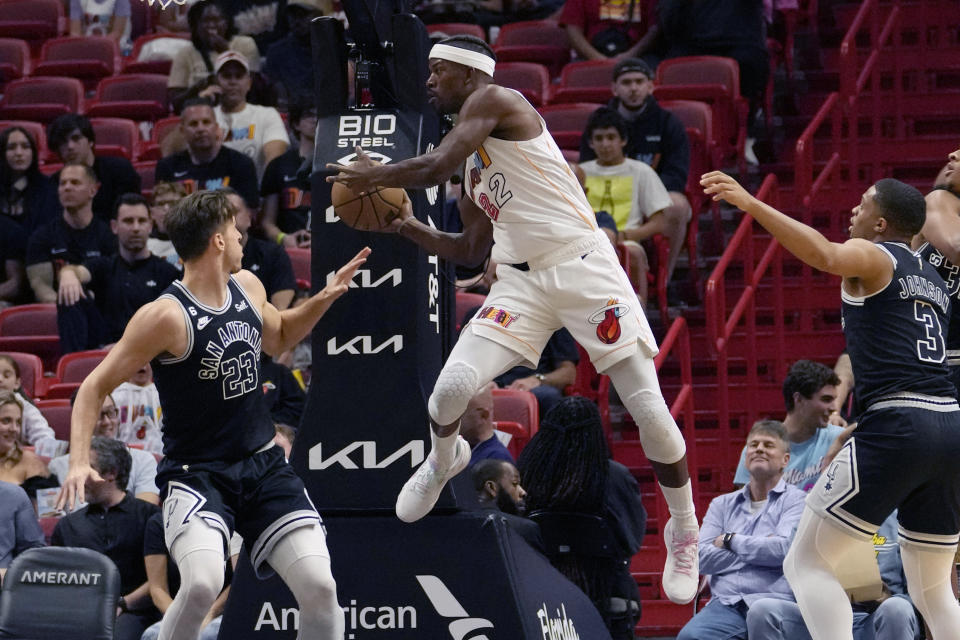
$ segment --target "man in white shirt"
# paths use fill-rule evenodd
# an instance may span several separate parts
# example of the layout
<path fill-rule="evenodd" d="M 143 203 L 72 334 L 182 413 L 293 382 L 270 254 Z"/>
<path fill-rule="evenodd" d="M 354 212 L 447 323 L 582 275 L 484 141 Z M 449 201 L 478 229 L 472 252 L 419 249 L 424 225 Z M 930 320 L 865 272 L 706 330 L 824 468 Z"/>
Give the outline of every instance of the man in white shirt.
<path fill-rule="evenodd" d="M 219 103 L 214 109 L 216 120 L 224 134 L 224 145 L 242 153 L 251 159 L 256 167 L 258 180 L 262 178 L 265 168 L 270 161 L 284 153 L 289 148 L 289 135 L 278 111 L 274 108 L 246 103 L 246 97 L 251 87 L 250 63 L 242 53 L 227 50 L 215 60 L 216 83 L 200 93 L 201 97 L 212 98 L 219 94 Z"/>

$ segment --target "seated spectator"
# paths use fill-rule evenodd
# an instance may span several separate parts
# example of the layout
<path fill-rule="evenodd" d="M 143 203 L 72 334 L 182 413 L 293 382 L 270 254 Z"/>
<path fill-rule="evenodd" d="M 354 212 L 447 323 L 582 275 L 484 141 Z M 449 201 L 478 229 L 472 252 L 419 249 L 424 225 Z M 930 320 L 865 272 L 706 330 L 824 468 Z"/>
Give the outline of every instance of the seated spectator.
<path fill-rule="evenodd" d="M 514 367 L 493 380 L 502 388 L 531 391 L 538 400 L 540 416 L 544 416 L 563 399 L 563 390 L 576 380 L 576 366 L 579 361 L 579 353 L 576 343 L 566 328 L 561 328 L 552 335 L 543 349 L 536 370 L 522 365 Z"/>
<path fill-rule="evenodd" d="M 267 164 L 284 153 L 289 146 L 289 135 L 278 111 L 272 107 L 247 103 L 247 95 L 252 85 L 249 62 L 243 54 L 233 51 L 226 51 L 216 58 L 215 65 L 215 83 L 200 92 L 199 96 L 217 102 L 214 111 L 219 126 L 224 133 L 223 145 L 242 153 L 255 163 L 258 178 L 262 176 Z"/>
<path fill-rule="evenodd" d="M 62 210 L 61 214 L 35 231 L 28 241 L 26 259 L 26 273 L 37 302 L 54 304 L 57 300 L 59 271 L 66 264 L 80 264 L 89 258 L 113 255 L 117 250 L 116 239 L 105 222 L 93 215 L 92 202 L 97 190 L 97 178 L 89 164 L 72 163 L 65 166 L 60 172 L 58 193 Z M 83 348 L 68 343 L 61 345 L 61 352 L 66 353 Z"/>
<path fill-rule="evenodd" d="M 690 148 L 684 125 L 674 114 L 660 107 L 653 95 L 653 72 L 643 60 L 636 58 L 626 58 L 617 63 L 613 71 L 613 97 L 606 107 L 616 110 L 626 121 L 627 127 L 625 155 L 629 158 L 646 163 L 656 171 L 671 200 L 671 205 L 663 210 L 668 218 L 681 220 L 685 223 L 691 219 L 691 206 L 685 195 L 690 163 Z M 581 140 L 580 162 L 596 159 L 596 154 L 590 145 L 589 137 L 585 132 Z"/>
<path fill-rule="evenodd" d="M 220 0 L 199 0 L 190 7 L 187 14 L 192 46 L 180 49 L 173 61 L 168 79 L 168 96 L 176 112 L 180 112 L 187 100 L 195 97 L 204 89 L 213 83 L 214 61 L 218 55 L 228 50 L 240 52 L 247 58 L 253 71 L 260 71 L 260 58 L 256 43 L 251 37 L 238 35 L 231 13 Z"/>
<path fill-rule="evenodd" d="M 520 483 L 520 475 L 515 465 L 509 461 L 494 459 L 486 459 L 479 462 L 471 467 L 471 473 L 481 510 L 490 513 L 495 513 L 504 519 L 509 527 L 518 534 L 533 548 L 541 553 L 545 553 L 539 525 L 523 517 L 526 511 L 525 500 L 526 493 Z"/>
<path fill-rule="evenodd" d="M 185 103 L 179 127 L 187 145 L 187 149 L 164 157 L 158 162 L 155 172 L 156 182 L 174 182 L 182 184 L 187 194 L 202 190 L 213 190 L 228 186 L 237 190 L 249 207 L 256 208 L 259 203 L 259 193 L 256 169 L 252 160 L 240 153 L 223 145 L 213 108 L 207 99 L 197 98 Z"/>
<path fill-rule="evenodd" d="M 250 271 L 260 279 L 264 286 L 269 300 L 278 310 L 290 308 L 296 289 L 296 281 L 289 256 L 281 246 L 252 236 L 249 232 L 252 216 L 242 197 L 232 189 L 223 189 L 232 205 L 236 208 L 236 224 L 241 233 L 241 244 L 244 249 L 242 263 L 242 268 Z"/>
<path fill-rule="evenodd" d="M 171 561 L 165 541 L 163 518 L 161 511 L 151 516 L 147 522 L 144 538 L 143 556 L 149 587 L 149 595 L 154 605 L 162 616 L 166 614 L 180 586 L 180 573 L 175 563 Z M 230 581 L 239 553 L 233 554 L 233 541 L 231 541 L 231 562 L 226 565 L 225 586 L 205 616 L 200 634 L 197 640 L 217 640 L 223 611 L 230 589 Z M 161 621 L 157 621 L 143 632 L 141 640 L 157 640 L 160 631 Z M 239 537 L 235 532 L 233 537 Z"/>
<path fill-rule="evenodd" d="M 332 14 L 333 4 L 330 0 L 292 0 L 287 2 L 284 13 L 288 31 L 286 36 L 272 44 L 267 51 L 264 72 L 277 91 L 279 106 L 289 105 L 294 103 L 313 104 L 314 98 L 312 82 L 304 82 L 304 78 L 313 78 L 313 67 L 310 34 L 310 23 L 314 18 Z M 291 121 L 296 131 L 296 125 L 291 117 Z"/>
<path fill-rule="evenodd" d="M 668 284 L 680 252 L 683 248 L 689 217 L 670 217 L 665 211 L 673 205 L 670 197 L 655 171 L 646 163 L 626 157 L 625 148 L 628 141 L 626 122 L 615 110 L 603 107 L 592 114 L 586 127 L 590 147 L 597 155 L 596 159 L 580 163 L 586 177 L 585 186 L 589 202 L 595 211 L 604 210 L 613 216 L 619 230 L 618 240 L 640 243 L 659 234 L 664 236 L 669 244 L 667 275 Z"/>
<path fill-rule="evenodd" d="M 55 218 L 59 212 L 60 205 L 57 199 L 57 184 L 39 170 L 39 154 L 36 141 L 24 128 L 17 126 L 5 129 L 0 135 L 0 148 L 5 152 L 0 162 L 0 215 L 11 219 L 18 223 L 24 233 L 28 235 L 41 225 Z"/>
<path fill-rule="evenodd" d="M 137 499 L 153 504 L 160 504 L 159 491 L 156 485 L 157 461 L 153 454 L 140 449 L 129 448 L 130 458 L 130 467 L 127 474 L 127 480 L 123 488 Z M 102 438 L 120 440 L 119 433 L 119 411 L 112 395 L 108 394 L 104 399 L 99 416 L 94 428 L 94 435 Z M 54 458 L 49 465 L 50 471 L 56 475 L 61 483 L 66 479 L 69 468 L 69 454 Z M 71 400 L 71 406 L 75 399 L 76 392 Z"/>
<path fill-rule="evenodd" d="M 0 583 L 14 558 L 27 549 L 45 546 L 44 534 L 39 524 L 35 510 L 28 496 L 22 488 L 12 483 L 0 481 L 0 531 Z"/>
<path fill-rule="evenodd" d="M 186 195 L 183 185 L 175 182 L 161 182 L 154 185 L 152 202 L 150 206 L 150 211 L 153 222 L 153 231 L 147 243 L 147 247 L 153 255 L 163 258 L 175 266 L 178 270 L 182 272 L 182 265 L 178 255 L 164 227 L 164 217 L 169 210 Z"/>
<path fill-rule="evenodd" d="M 151 365 L 149 363 L 136 372 L 126 381 L 113 390 L 112 395 L 119 413 L 119 425 L 116 437 L 127 444 L 141 446 L 144 451 L 161 454 L 163 449 L 162 436 L 162 412 L 157 388 L 153 381 Z"/>
<path fill-rule="evenodd" d="M 8 355 L 0 354 L 0 390 L 13 392 L 17 400 L 21 403 L 22 411 L 22 423 L 20 440 L 25 443 L 34 447 L 38 456 L 53 457 L 66 448 L 67 443 L 56 439 L 55 433 L 42 414 L 27 398 L 21 383 L 21 373 L 19 365 L 15 359 Z"/>
<path fill-rule="evenodd" d="M 613 0 L 568 0 L 563 6 L 560 22 L 565 28 L 572 48 L 579 58 L 585 60 L 599 60 L 613 57 L 622 58 L 639 56 L 651 48 L 658 30 L 646 26 L 652 23 L 654 2 L 647 0 L 632 0 L 628 2 Z"/>
<path fill-rule="evenodd" d="M 641 502 L 638 484 L 627 467 L 611 460 L 598 409 L 592 402 L 582 397 L 566 397 L 541 420 L 539 430 L 524 449 L 518 461 L 522 482 L 527 491 L 526 504 L 528 513 L 555 512 L 594 515 L 603 519 L 615 543 L 611 558 L 582 557 L 571 553 L 551 558 L 551 563 L 588 595 L 602 616 L 614 640 L 632 640 L 634 627 L 639 616 L 639 590 L 629 571 L 629 560 L 640 548 L 646 527 L 646 513 Z"/>
<path fill-rule="evenodd" d="M 57 486 L 55 478 L 49 483 L 50 473 L 46 465 L 34 452 L 22 447 L 22 426 L 23 406 L 12 391 L 0 390 L 0 481 L 16 484 L 24 487 L 28 494 L 32 497 L 36 489 Z"/>
<path fill-rule="evenodd" d="M 0 216 L 0 309 L 20 303 L 25 289 L 24 257 L 26 252 L 27 236 L 19 224 L 4 216 Z"/>
<path fill-rule="evenodd" d="M 749 482 L 742 489 L 713 498 L 701 527 L 699 541 L 700 572 L 709 576 L 711 601 L 688 622 L 677 636 L 677 640 L 700 640 L 719 637 L 746 640 L 748 611 L 754 602 L 763 598 L 792 599 L 792 592 L 783 573 L 782 564 L 803 511 L 805 493 L 784 480 L 783 474 L 790 457 L 790 445 L 785 427 L 779 421 L 765 420 L 754 424 L 747 438 Z"/>
<path fill-rule="evenodd" d="M 295 426 L 300 424 L 301 417 L 306 401 L 306 394 L 289 368 L 275 361 L 267 353 L 261 353 L 260 379 L 265 401 L 270 413 L 272 420 L 276 423 Z"/>
<path fill-rule="evenodd" d="M 317 122 L 317 115 L 314 107 L 292 102 L 289 112 L 290 123 L 298 140 L 298 147 L 288 149 L 285 153 L 268 164 L 264 173 L 261 188 L 263 208 L 260 226 L 266 239 L 276 241 L 286 247 L 310 248 L 310 234 L 309 225 L 311 212 L 310 181 L 309 175 L 301 177 L 300 170 L 305 164 L 312 169 Z"/>
<path fill-rule="evenodd" d="M 471 472 L 481 508 L 488 509 L 496 509 L 504 513 L 519 516 L 525 515 L 526 509 L 525 499 L 526 493 L 520 482 L 520 474 L 513 462 L 499 459 L 488 459 L 480 461 L 472 466 Z"/>
<path fill-rule="evenodd" d="M 80 163 L 92 168 L 93 174 L 97 180 L 97 189 L 92 204 L 93 212 L 104 221 L 109 221 L 113 215 L 115 202 L 124 193 L 141 193 L 141 178 L 127 158 L 111 156 L 95 156 L 95 133 L 90 122 L 86 117 L 76 114 L 66 114 L 55 119 L 48 127 L 48 142 L 51 149 L 55 151 L 65 165 Z M 54 184 L 59 184 L 61 175 L 59 171 L 52 176 Z"/>
<path fill-rule="evenodd" d="M 799 360 L 792 365 L 783 383 L 783 394 L 786 407 L 786 416 L 783 421 L 790 446 L 791 457 L 783 475 L 785 482 L 796 486 L 805 492 L 812 488 L 820 474 L 824 460 L 832 443 L 845 432 L 842 427 L 827 423 L 837 394 L 835 389 L 840 380 L 831 369 L 821 364 L 806 360 Z M 737 485 L 745 484 L 749 479 L 746 463 L 746 446 L 741 455 L 734 480 Z"/>
<path fill-rule="evenodd" d="M 70 0 L 69 7 L 69 35 L 74 36 L 105 36 L 114 40 L 121 51 L 128 50 L 131 46 L 131 0 Z"/>
<path fill-rule="evenodd" d="M 107 556 L 115 563 L 120 575 L 121 593 L 114 633 L 115 640 L 139 640 L 144 630 L 159 619 L 160 615 L 151 602 L 143 556 L 146 525 L 151 516 L 161 511 L 156 505 L 135 498 L 121 488 L 127 486 L 131 465 L 130 451 L 125 444 L 115 439 L 96 436 L 91 441 L 90 464 L 100 476 L 100 480 L 88 479 L 85 488 L 86 506 L 61 518 L 54 529 L 51 539 L 51 546 L 81 547 L 94 550 Z"/>
<path fill-rule="evenodd" d="M 179 271 L 165 259 L 152 255 L 147 245 L 152 225 L 152 221 L 146 199 L 139 194 L 128 193 L 121 196 L 117 201 L 111 228 L 118 240 L 119 250 L 115 255 L 93 257 L 78 265 L 66 265 L 60 271 L 58 297 L 58 326 L 61 332 L 61 343 L 70 344 L 70 350 L 91 349 L 118 342 L 130 319 L 140 307 L 156 299 L 179 275 Z"/>
<path fill-rule="evenodd" d="M 470 465 L 474 465 L 484 460 L 493 459 L 513 463 L 514 459 L 497 435 L 493 419 L 494 405 L 492 389 L 496 388 L 496 384 L 491 382 L 479 390 L 468 403 L 466 410 L 461 418 L 460 427 L 460 434 L 470 445 L 472 449 Z"/>

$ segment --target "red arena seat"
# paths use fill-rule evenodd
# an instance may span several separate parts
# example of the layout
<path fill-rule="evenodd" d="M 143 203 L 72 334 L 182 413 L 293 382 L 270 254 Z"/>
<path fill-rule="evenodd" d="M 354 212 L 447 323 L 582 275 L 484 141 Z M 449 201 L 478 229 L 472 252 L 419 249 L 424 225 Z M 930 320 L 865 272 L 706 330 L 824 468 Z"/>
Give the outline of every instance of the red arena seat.
<path fill-rule="evenodd" d="M 56 304 L 29 304 L 6 308 L 0 312 L 0 351 L 15 351 L 35 354 L 43 360 L 46 370 L 53 370 L 59 355 L 59 335 L 57 327 Z"/>
<path fill-rule="evenodd" d="M 540 114 L 544 119 L 551 134 L 561 149 L 579 150 L 581 137 L 590 116 L 602 104 L 580 103 L 549 105 L 540 109 Z"/>
<path fill-rule="evenodd" d="M 558 75 L 565 64 L 570 61 L 571 51 L 565 30 L 554 21 L 544 20 L 542 21 L 524 21 L 505 24 L 500 31 L 494 49 L 499 62 L 508 62 L 519 61 L 540 63 L 548 67 L 552 76 Z"/>
<path fill-rule="evenodd" d="M 535 107 L 539 107 L 547 102 L 550 85 L 550 79 L 549 72 L 544 65 L 530 62 L 501 62 L 496 65 L 494 77 L 496 83 L 503 86 L 517 90 Z"/>
<path fill-rule="evenodd" d="M 29 46 L 25 40 L 14 38 L 0 38 L 0 82 L 6 82 L 30 75 L 31 69 L 31 54 Z"/>
<path fill-rule="evenodd" d="M 0 119 L 31 120 L 47 123 L 61 115 L 78 112 L 84 95 L 84 86 L 77 78 L 62 77 L 40 77 L 36 78 L 23 78 L 7 84 L 0 105 Z"/>
<path fill-rule="evenodd" d="M 480 25 L 467 23 L 436 23 L 427 26 L 427 32 L 431 35 L 438 33 L 446 34 L 447 36 L 462 35 L 470 35 L 485 41 L 487 40 L 486 34 L 484 30 Z"/>
<path fill-rule="evenodd" d="M 103 78 L 97 87 L 96 95 L 87 108 L 86 112 L 89 117 L 109 117 L 128 118 L 136 121 L 153 120 L 165 117 L 169 112 L 167 101 L 167 76 L 159 74 L 131 74 Z"/>
<path fill-rule="evenodd" d="M 607 103 L 613 96 L 611 87 L 613 68 L 616 63 L 614 59 L 571 62 L 564 66 L 560 77 L 560 81 L 549 100 L 551 104 L 564 103 Z"/>
<path fill-rule="evenodd" d="M 64 33 L 66 29 L 66 22 L 64 12 L 64 4 L 59 0 L 6 0 L 0 3 L 0 37 L 20 38 L 29 42 L 33 51 L 36 52 L 41 43 L 50 38 L 54 38 Z"/>
<path fill-rule="evenodd" d="M 525 391 L 505 389 L 492 389 L 494 404 L 494 421 L 499 421 L 515 422 L 521 425 L 531 437 L 536 433 L 539 427 L 539 408 L 536 397 L 530 391 Z"/>
<path fill-rule="evenodd" d="M 120 156 L 132 160 L 136 159 L 140 143 L 140 133 L 136 123 L 132 120 L 124 118 L 90 118 L 91 124 L 94 130 L 96 141 L 96 150 L 98 155 Z"/>
<path fill-rule="evenodd" d="M 93 89 L 101 78 L 113 75 L 119 67 L 119 52 L 116 42 L 111 38 L 103 36 L 69 36 L 47 40 L 42 46 L 40 60 L 33 72 L 32 76 L 62 76 L 73 77 L 83 80 L 87 89 Z"/>

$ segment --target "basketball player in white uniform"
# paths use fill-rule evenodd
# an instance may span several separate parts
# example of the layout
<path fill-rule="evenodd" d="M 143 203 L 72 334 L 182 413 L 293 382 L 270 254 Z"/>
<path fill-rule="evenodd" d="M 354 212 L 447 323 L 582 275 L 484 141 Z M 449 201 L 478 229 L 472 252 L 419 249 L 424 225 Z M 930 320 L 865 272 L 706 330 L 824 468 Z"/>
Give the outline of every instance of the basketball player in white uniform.
<path fill-rule="evenodd" d="M 329 165 L 340 172 L 331 178 L 360 193 L 379 186 L 421 188 L 441 184 L 456 172 L 464 171 L 463 197 L 459 206 L 464 230 L 456 235 L 438 231 L 414 219 L 408 200 L 390 229 L 442 258 L 473 266 L 483 261 L 492 241 L 498 279 L 478 314 L 470 322 L 443 367 L 427 406 L 433 423 L 431 453 L 401 491 L 396 506 L 397 516 L 408 523 L 420 519 L 432 509 L 445 482 L 468 465 L 471 447 L 459 435 L 459 420 L 476 391 L 499 374 L 520 363 L 535 367 L 552 332 L 565 326 L 588 353 L 597 369 L 610 376 L 621 398 L 639 426 L 641 442 L 657 476 L 672 516 L 664 530 L 668 555 L 663 577 L 664 591 L 673 602 L 688 603 L 695 596 L 698 579 L 698 527 L 686 463 L 684 440 L 662 397 L 653 361 L 658 349 L 639 302 L 606 236 L 599 230 L 593 210 L 538 113 L 519 93 L 493 84 L 495 57 L 487 43 L 469 36 L 453 36 L 432 47 L 429 57 L 430 75 L 427 84 L 431 102 L 443 114 L 457 114 L 457 124 L 435 150 L 415 158 L 385 165 L 375 164 L 358 148 L 359 161 L 348 166 Z"/>

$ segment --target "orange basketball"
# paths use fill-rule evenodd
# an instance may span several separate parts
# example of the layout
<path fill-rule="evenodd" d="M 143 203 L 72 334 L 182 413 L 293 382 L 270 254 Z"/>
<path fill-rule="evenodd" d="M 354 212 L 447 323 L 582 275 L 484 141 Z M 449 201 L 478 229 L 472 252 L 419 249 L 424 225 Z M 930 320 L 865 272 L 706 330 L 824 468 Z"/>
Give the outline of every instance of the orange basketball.
<path fill-rule="evenodd" d="M 390 224 L 397 216 L 403 201 L 404 191 L 400 188 L 379 188 L 361 197 L 340 182 L 334 182 L 331 191 L 331 203 L 337 216 L 347 225 L 358 230 L 371 231 L 381 229 Z"/>

